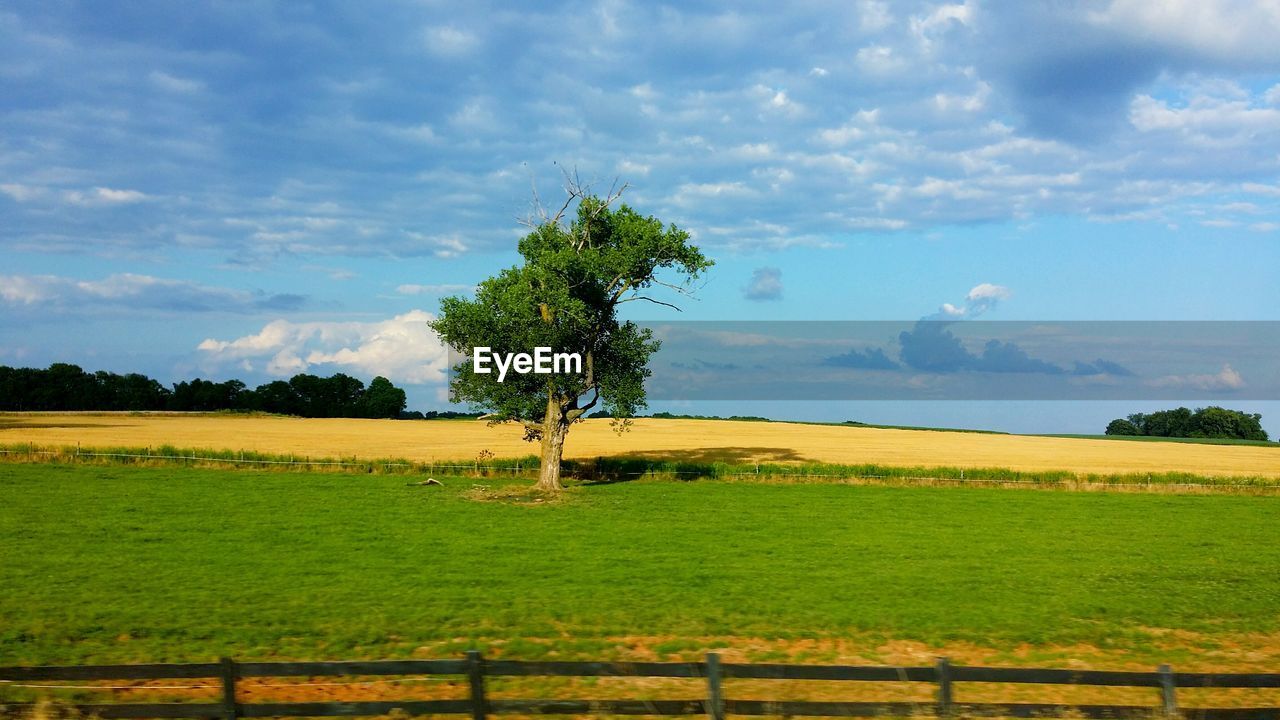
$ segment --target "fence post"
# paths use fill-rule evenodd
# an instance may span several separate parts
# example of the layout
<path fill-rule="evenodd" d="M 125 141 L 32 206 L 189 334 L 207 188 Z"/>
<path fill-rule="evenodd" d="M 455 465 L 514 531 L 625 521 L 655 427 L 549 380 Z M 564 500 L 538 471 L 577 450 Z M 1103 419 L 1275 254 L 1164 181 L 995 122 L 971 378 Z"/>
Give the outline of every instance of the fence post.
<path fill-rule="evenodd" d="M 236 720 L 237 716 L 236 691 L 237 670 L 235 660 L 224 656 L 221 660 L 222 706 L 222 720 Z"/>
<path fill-rule="evenodd" d="M 1166 664 L 1159 665 L 1158 671 L 1160 678 L 1163 712 L 1168 717 L 1176 716 L 1178 712 L 1177 708 L 1175 682 L 1172 670 L 1170 666 Z"/>
<path fill-rule="evenodd" d="M 952 689 L 951 666 L 947 657 L 939 657 L 936 662 L 935 668 L 936 672 L 936 681 L 938 685 L 937 702 L 937 715 L 944 718 L 953 716 L 953 694 Z"/>
<path fill-rule="evenodd" d="M 486 720 L 488 710 L 484 680 L 484 662 L 479 651 L 473 650 L 467 652 L 468 674 L 470 686 L 470 698 L 472 705 L 472 712 L 473 720 Z"/>
<path fill-rule="evenodd" d="M 724 720 L 725 712 L 724 702 L 721 685 L 720 659 L 718 653 L 708 652 L 706 656 L 706 663 L 708 691 L 708 698 L 706 711 L 711 720 Z"/>

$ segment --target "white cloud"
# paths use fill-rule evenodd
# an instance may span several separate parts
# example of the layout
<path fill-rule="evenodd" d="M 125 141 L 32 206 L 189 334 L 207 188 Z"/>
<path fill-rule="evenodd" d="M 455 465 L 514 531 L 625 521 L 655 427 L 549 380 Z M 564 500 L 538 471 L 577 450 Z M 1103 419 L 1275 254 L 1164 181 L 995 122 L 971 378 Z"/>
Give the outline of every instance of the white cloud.
<path fill-rule="evenodd" d="M 494 101 L 487 97 L 474 97 L 465 102 L 462 107 L 449 117 L 449 122 L 457 130 L 466 134 L 471 134 L 476 132 L 487 133 L 499 132 L 502 128 L 502 124 L 498 119 Z"/>
<path fill-rule="evenodd" d="M 932 320 L 944 320 L 966 318 L 975 318 L 984 314 L 995 307 L 999 302 L 1009 299 L 1012 295 L 1012 291 L 1007 287 L 990 283 L 980 283 L 969 290 L 962 306 L 954 305 L 950 303 L 943 303 L 935 314 L 925 319 Z"/>
<path fill-rule="evenodd" d="M 856 54 L 855 61 L 861 70 L 872 75 L 891 75 L 907 68 L 907 61 L 895 53 L 894 49 L 888 46 L 880 45 L 862 47 Z"/>
<path fill-rule="evenodd" d="M 306 301 L 302 296 L 285 294 L 269 295 L 241 290 L 208 286 L 188 281 L 167 279 L 144 275 L 124 273 L 112 275 L 100 280 L 81 280 L 51 275 L 0 275 L 0 301 L 12 306 L 38 307 L 43 311 L 100 312 L 110 310 L 145 310 L 178 313 L 205 312 L 229 312 L 242 313 L 269 310 L 296 310 Z"/>
<path fill-rule="evenodd" d="M 403 284 L 398 286 L 396 291 L 400 294 L 404 295 L 437 294 L 447 294 L 461 292 L 471 292 L 475 290 L 475 286 L 466 284 Z"/>
<path fill-rule="evenodd" d="M 763 84 L 757 84 L 749 89 L 749 94 L 757 98 L 760 105 L 766 112 L 790 118 L 796 118 L 805 114 L 806 108 L 801 104 L 793 100 L 785 90 L 768 86 Z"/>
<path fill-rule="evenodd" d="M 203 84 L 198 81 L 180 77 L 156 70 L 151 72 L 148 77 L 153 85 L 165 91 L 183 94 L 189 94 L 198 92 L 204 88 Z"/>
<path fill-rule="evenodd" d="M 988 195 L 988 191 L 976 186 L 976 182 L 964 180 L 946 180 L 933 177 L 926 177 L 913 191 L 920 196 L 930 198 L 945 197 L 957 200 L 969 200 L 982 198 Z"/>
<path fill-rule="evenodd" d="M 7 195 L 17 202 L 24 203 L 41 197 L 44 193 L 44 188 L 14 183 L 0 184 L 0 193 Z"/>
<path fill-rule="evenodd" d="M 1186 388 L 1209 391 L 1215 391 L 1236 390 L 1244 388 L 1246 384 L 1242 376 L 1228 364 L 1224 364 L 1221 371 L 1215 374 L 1169 375 L 1150 380 L 1147 384 L 1154 387 Z"/>
<path fill-rule="evenodd" d="M 887 3 L 877 0 L 861 0 L 858 4 L 859 26 L 862 31 L 872 33 L 881 31 L 890 26 L 894 21 Z"/>
<path fill-rule="evenodd" d="M 33 278 L 18 276 L 0 276 L 0 300 L 13 305 L 29 305 L 49 299 L 51 295 L 47 280 L 40 277 Z"/>
<path fill-rule="evenodd" d="M 152 197 L 137 190 L 127 189 L 116 189 L 105 187 L 95 187 L 88 191 L 78 191 L 74 190 L 64 192 L 63 197 L 70 204 L 87 207 L 139 203 L 150 199 Z"/>
<path fill-rule="evenodd" d="M 414 310 L 387 320 L 375 322 L 310 322 L 296 323 L 281 319 L 270 322 L 257 333 L 228 341 L 206 339 L 197 346 L 211 364 L 252 369 L 261 367 L 271 374 L 285 376 L 308 371 L 314 366 L 335 366 L 364 375 L 381 375 L 397 383 L 444 383 L 449 363 L 448 350 L 428 324 L 435 316 L 421 310 Z"/>
<path fill-rule="evenodd" d="M 1040 217 L 1129 219 L 1162 228 L 1177 219 L 1187 233 L 1201 230 L 1185 210 L 1229 201 L 1241 191 L 1273 194 L 1280 147 L 1280 90 L 1271 67 L 1245 73 L 1227 61 L 1207 63 L 1201 50 L 1174 52 L 1180 23 L 1205 9 L 1216 43 L 1253 42 L 1270 30 L 1257 3 L 1169 3 L 1175 22 L 1135 16 L 1144 6 L 1126 2 L 988 3 L 935 0 L 912 4 L 859 0 L 841 5 L 780 4 L 724 9 L 621 2 L 596 10 L 563 3 L 511 7 L 486 21 L 481 6 L 418 5 L 412 14 L 435 18 L 407 25 L 393 12 L 369 25 L 361 62 L 300 68 L 282 88 L 303 106 L 232 84 L 185 100 L 216 67 L 143 41 L 128 61 L 96 37 L 62 47 L 62 61 L 33 47 L 16 49 L 52 100 L 6 116 L 8 145 L 0 155 L 0 213 L 8 210 L 0 253 L 67 251 L 181 262 L 182 237 L 240 267 L 301 266 L 331 256 L 450 259 L 467 252 L 509 252 L 534 174 L 544 187 L 559 182 L 558 162 L 602 183 L 615 176 L 637 182 L 628 202 L 703 236 L 711 248 L 819 245 L 863 231 L 929 230 Z M 1054 122 L 1076 116 L 1106 118 L 1106 126 L 1072 134 Z M 140 78 L 144 98 L 96 91 L 126 77 Z M 1280 223 L 1276 204 L 1261 201 L 1249 224 Z M 306 51 L 305 33 L 279 33 L 280 52 Z M 316 13 L 316 31 L 341 33 L 338 14 Z M 52 200 L 100 208 L 76 213 L 49 213 Z M 281 127 L 312 153 L 293 153 L 277 142 Z M 751 223 L 786 226 L 787 235 L 751 234 Z M 252 43 L 240 49 L 251 64 L 273 61 Z M 274 18 L 252 5 L 244 17 L 270 28 Z M 1233 14 L 1265 29 L 1217 27 Z M 73 59 L 85 72 L 62 78 L 59 63 Z M 416 66 L 402 66 L 406 48 L 419 55 Z M 194 22 L 213 11 L 192 8 Z"/>
<path fill-rule="evenodd" d="M 630 160 L 624 159 L 617 163 L 617 169 L 620 176 L 624 178 L 629 177 L 644 176 L 648 175 L 652 167 L 651 165 Z"/>
<path fill-rule="evenodd" d="M 1241 189 L 1249 193 L 1276 197 L 1280 197 L 1280 185 L 1268 185 L 1257 183 L 1243 183 Z"/>
<path fill-rule="evenodd" d="M 758 301 L 773 301 L 782 299 L 783 287 L 781 279 L 781 269 L 774 267 L 761 267 L 754 271 L 748 284 L 743 291 L 744 297 L 749 300 Z"/>
<path fill-rule="evenodd" d="M 934 97 L 934 104 L 940 112 L 948 112 L 958 110 L 969 112 L 976 112 L 984 109 L 992 89 L 988 83 L 980 82 L 977 88 L 972 94 L 962 95 L 943 93 L 937 93 Z"/>
<path fill-rule="evenodd" d="M 818 132 L 818 137 L 822 142 L 834 146 L 843 146 L 869 138 L 875 130 L 875 125 L 879 115 L 877 110 L 860 110 L 846 123 L 838 127 L 822 129 Z"/>
<path fill-rule="evenodd" d="M 645 101 L 652 101 L 657 99 L 658 95 L 649 81 L 641 84 L 635 85 L 629 89 L 629 93 L 639 99 Z"/>
<path fill-rule="evenodd" d="M 449 25 L 426 28 L 423 33 L 423 37 L 426 48 L 432 54 L 443 57 L 458 57 L 467 55 L 476 50 L 479 45 L 479 40 L 475 33 Z"/>
<path fill-rule="evenodd" d="M 975 12 L 974 7 L 967 1 L 962 4 L 945 4 L 937 6 L 929 14 L 913 16 L 910 21 L 911 30 L 923 49 L 927 50 L 931 49 L 934 36 L 951 28 L 953 24 L 968 25 L 973 19 Z"/>
<path fill-rule="evenodd" d="M 440 258 L 449 258 L 456 257 L 468 251 L 468 246 L 461 238 L 455 235 L 448 235 L 444 236 L 432 235 L 411 231 L 405 231 L 404 235 L 410 239 L 414 245 L 429 249 L 431 254 Z"/>
<path fill-rule="evenodd" d="M 1004 300 L 1009 298 L 1012 294 L 1010 290 L 1006 287 L 989 283 L 981 283 L 970 290 L 966 297 L 969 302 L 997 300 Z"/>
<path fill-rule="evenodd" d="M 693 205 L 701 199 L 716 198 L 739 198 L 755 196 L 756 192 L 741 182 L 722 182 L 718 183 L 686 183 L 679 186 L 670 201 L 678 205 Z"/>
<path fill-rule="evenodd" d="M 1238 100 L 1204 96 L 1196 96 L 1184 107 L 1176 107 L 1147 95 L 1139 95 L 1131 102 L 1129 120 L 1139 131 L 1188 131 L 1208 135 L 1220 135 L 1240 132 L 1242 141 L 1252 140 L 1255 132 L 1272 130 L 1280 125 L 1280 108 L 1255 107 L 1247 100 Z"/>
<path fill-rule="evenodd" d="M 1170 47 L 1196 51 L 1210 57 L 1236 62 L 1241 60 L 1274 61 L 1280 59 L 1280 43 L 1275 42 L 1280 33 L 1280 4 L 1272 0 L 1162 0 L 1156 3 L 1145 0 L 1113 0 L 1106 9 L 1088 14 L 1088 20 L 1094 24 L 1122 34 Z"/>

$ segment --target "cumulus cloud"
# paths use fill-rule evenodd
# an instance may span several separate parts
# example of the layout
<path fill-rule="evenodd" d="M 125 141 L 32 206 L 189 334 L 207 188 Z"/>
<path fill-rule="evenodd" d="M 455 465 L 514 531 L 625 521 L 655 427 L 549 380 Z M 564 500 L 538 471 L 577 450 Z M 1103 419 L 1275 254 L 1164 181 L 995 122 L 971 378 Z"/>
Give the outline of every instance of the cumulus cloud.
<path fill-rule="evenodd" d="M 365 375 L 382 375 L 395 382 L 418 384 L 444 382 L 449 365 L 448 350 L 427 323 L 435 317 L 423 310 L 414 310 L 387 320 L 372 322 L 293 322 L 281 319 L 270 322 L 257 333 L 230 340 L 206 339 L 197 346 L 208 363 L 218 366 L 235 366 L 250 371 L 263 370 L 274 375 L 285 376 L 309 371 L 318 366 L 334 372 L 344 370 Z"/>
<path fill-rule="evenodd" d="M 1155 4 L 1144 0 L 1113 0 L 1103 9 L 1089 12 L 1086 16 L 1090 24 L 1145 42 L 1164 47 L 1173 52 L 1191 53 L 1227 65 L 1261 63 L 1265 64 L 1280 61 L 1280 48 L 1274 40 L 1280 32 L 1280 4 L 1273 2 L 1241 2 L 1237 0 L 1169 0 Z"/>
<path fill-rule="evenodd" d="M 879 370 L 892 370 L 897 369 L 901 366 L 886 355 L 883 349 L 876 347 L 872 347 L 864 350 L 852 349 L 846 353 L 823 358 L 820 364 L 830 367 Z"/>
<path fill-rule="evenodd" d="M 100 280 L 82 280 L 50 275 L 0 275 L 0 301 L 9 306 L 56 312 L 99 312 L 109 310 L 141 310 L 179 313 L 202 312 L 221 312 L 244 313 L 266 311 L 288 311 L 300 309 L 306 302 L 306 297 L 292 294 L 270 294 L 208 286 L 188 281 L 159 278 L 151 276 L 125 273 L 112 275 Z"/>
<path fill-rule="evenodd" d="M 749 300 L 758 301 L 773 301 L 782 299 L 783 287 L 780 269 L 775 267 L 761 267 L 754 271 L 748 284 L 743 290 L 744 297 Z"/>
<path fill-rule="evenodd" d="M 1147 384 L 1153 387 L 1162 388 L 1185 388 L 1206 391 L 1229 391 L 1243 389 L 1246 384 L 1241 374 L 1232 368 L 1230 364 L 1224 364 L 1219 373 L 1211 374 L 1168 375 L 1149 380 Z"/>
<path fill-rule="evenodd" d="M 970 289 L 966 296 L 964 304 L 959 306 L 948 303 L 943 303 L 935 314 L 925 319 L 934 320 L 972 319 L 984 314 L 994 308 L 998 303 L 1011 297 L 1012 291 L 1007 287 L 990 283 L 982 283 Z"/>
<path fill-rule="evenodd" d="M 1273 72 L 1280 66 L 1280 50 L 1273 39 L 1280 30 L 1280 7 L 1273 3 L 1252 3 L 1223 0 L 1150 3 L 1143 0 L 1115 0 L 1101 5 L 1087 2 L 1007 4 L 997 9 L 985 5 L 979 12 L 981 19 L 959 43 L 973 53 L 976 69 L 1004 89 L 1032 132 L 1094 144 L 1114 134 L 1123 118 L 1125 106 L 1137 90 L 1164 75 L 1233 73 L 1247 70 Z"/>
<path fill-rule="evenodd" d="M 407 4 L 354 27 L 340 12 L 316 12 L 302 34 L 259 6 L 153 9 L 162 27 L 251 27 L 272 38 L 271 52 L 308 61 L 280 67 L 254 33 L 218 35 L 225 56 L 186 53 L 146 36 L 124 39 L 113 25 L 85 26 L 61 6 L 27 22 L 24 9 L 6 15 L 5 40 L 30 69 L 30 79 L 4 87 L 19 100 L 35 86 L 46 100 L 0 117 L 0 135 L 15 139 L 4 158 L 5 250 L 177 255 L 176 237 L 197 237 L 234 263 L 255 268 L 326 256 L 436 257 L 511 250 L 528 199 L 530 175 L 558 180 L 557 162 L 580 167 L 584 176 L 635 181 L 632 205 L 694 232 L 705 246 L 747 250 L 837 246 L 847 237 L 1048 216 L 1194 226 L 1184 215 L 1191 203 L 1226 201 L 1244 185 L 1274 186 L 1280 136 L 1274 133 L 1279 63 L 1274 3 L 1091 1 L 1003 3 L 869 0 L 841 5 L 772 4 L 744 10 L 634 3 L 585 12 L 572 2 L 511 8 L 496 16 L 480 5 Z M 229 84 L 227 56 L 273 70 L 259 79 Z M 1280 211 L 1269 205 L 1252 223 L 1280 223 Z M 64 202 L 85 212 L 49 213 L 49 202 Z M 578 68 L 573 72 L 533 73 L 532 68 Z M 316 46 L 349 48 L 342 53 L 314 53 Z"/>
<path fill-rule="evenodd" d="M 1032 357 L 1015 343 L 992 339 L 986 342 L 981 353 L 970 352 L 958 337 L 947 328 L 949 323 L 926 320 L 916 323 L 912 330 L 900 332 L 899 337 L 902 362 L 912 369 L 937 373 L 952 373 L 962 371 L 973 371 L 995 373 L 1033 373 L 1060 375 L 1066 372 L 1062 367 Z"/>

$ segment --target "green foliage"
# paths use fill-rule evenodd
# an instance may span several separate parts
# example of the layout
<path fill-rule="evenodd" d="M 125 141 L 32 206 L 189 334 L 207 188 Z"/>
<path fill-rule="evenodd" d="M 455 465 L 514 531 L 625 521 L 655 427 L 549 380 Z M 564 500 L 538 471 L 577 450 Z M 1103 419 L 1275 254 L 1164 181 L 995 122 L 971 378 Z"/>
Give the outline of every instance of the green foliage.
<path fill-rule="evenodd" d="M 368 418 L 397 418 L 404 410 L 407 403 L 406 395 L 404 390 L 396 387 L 385 377 L 377 376 L 371 382 L 368 388 L 359 398 L 356 403 L 360 416 Z"/>
<path fill-rule="evenodd" d="M 0 664 L 210 661 L 222 655 L 264 659 L 334 659 L 419 656 L 461 638 L 462 648 L 523 639 L 593 660 L 624 645 L 586 642 L 612 636 L 708 638 L 878 636 L 941 643 L 959 639 L 1014 649 L 1021 643 L 1093 643 L 1157 659 L 1173 628 L 1206 634 L 1280 631 L 1280 544 L 1273 542 L 1280 511 L 1272 498 L 819 485 L 633 482 L 569 490 L 560 503 L 537 505 L 470 501 L 467 495 L 478 480 L 443 477 L 444 487 L 411 487 L 404 476 L 53 465 L 0 465 Z"/>
<path fill-rule="evenodd" d="M 1129 415 L 1127 419 L 1113 420 L 1106 428 L 1106 435 L 1165 437 L 1180 438 L 1233 439 L 1256 441 L 1268 441 L 1268 434 L 1261 428 L 1261 415 L 1245 413 L 1216 406 L 1210 406 L 1192 411 L 1185 407 L 1145 414 L 1140 413 Z"/>
<path fill-rule="evenodd" d="M 465 356 L 456 367 L 450 390 L 454 402 L 468 402 L 493 414 L 495 422 L 511 420 L 543 424 L 553 403 L 570 423 L 598 402 L 611 417 L 630 417 L 645 404 L 644 380 L 648 377 L 647 361 L 660 345 L 649 330 L 618 318 L 618 305 L 634 300 L 667 304 L 646 294 L 656 286 L 678 287 L 659 279 L 659 273 L 669 269 L 691 281 L 713 264 L 688 242 L 688 233 L 639 214 L 625 205 L 611 210 L 608 201 L 589 195 L 578 204 L 576 220 L 567 226 L 554 219 L 538 226 L 518 243 L 523 265 L 508 268 L 479 284 L 473 299 L 451 297 L 441 300 L 440 316 L 432 325 L 448 345 Z M 584 360 L 584 374 L 508 374 L 502 383 L 495 374 L 473 373 L 471 367 L 474 347 L 490 347 L 494 353 L 531 353 L 535 347 L 550 347 L 555 352 L 578 353 Z M 533 427 L 530 436 L 537 437 L 542 431 Z"/>
<path fill-rule="evenodd" d="M 1115 419 L 1108 424 L 1105 431 L 1105 435 L 1137 436 L 1141 434 L 1141 430 L 1136 424 L 1127 419 Z"/>
<path fill-rule="evenodd" d="M 45 369 L 0 367 L 0 410 L 35 411 L 135 411 L 162 410 L 207 412 L 225 410 L 256 411 L 312 417 L 363 417 L 396 418 L 406 405 L 405 393 L 380 376 L 366 389 L 362 381 L 341 373 L 325 378 L 307 374 L 296 375 L 288 381 L 273 381 L 250 391 L 239 379 L 217 382 L 198 378 L 175 383 L 170 391 L 151 378 L 135 373 L 120 375 L 103 371 L 88 373 L 76 365 L 56 363 Z"/>

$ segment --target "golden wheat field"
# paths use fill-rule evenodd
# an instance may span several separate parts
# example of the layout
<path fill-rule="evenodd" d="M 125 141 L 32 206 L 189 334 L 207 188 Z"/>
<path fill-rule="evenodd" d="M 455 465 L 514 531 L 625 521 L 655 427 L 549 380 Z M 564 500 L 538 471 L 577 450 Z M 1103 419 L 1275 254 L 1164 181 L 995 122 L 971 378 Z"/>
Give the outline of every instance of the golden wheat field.
<path fill-rule="evenodd" d="M 628 433 L 616 434 L 607 420 L 589 420 L 572 427 L 566 447 L 566 458 L 621 456 L 695 461 L 868 463 L 899 466 L 1001 467 L 1019 470 L 1066 470 L 1083 473 L 1187 472 L 1211 476 L 1280 476 L 1280 448 L 1123 441 L 734 421 L 639 419 Z M 521 430 L 513 425 L 491 426 L 482 420 L 422 421 L 327 419 L 209 414 L 30 414 L 0 414 L 0 444 L 30 443 L 44 446 L 137 447 L 168 445 L 183 448 L 240 450 L 314 457 L 403 458 L 418 461 L 472 460 L 486 450 L 496 457 L 519 457 L 537 453 L 537 446 L 523 441 Z"/>

